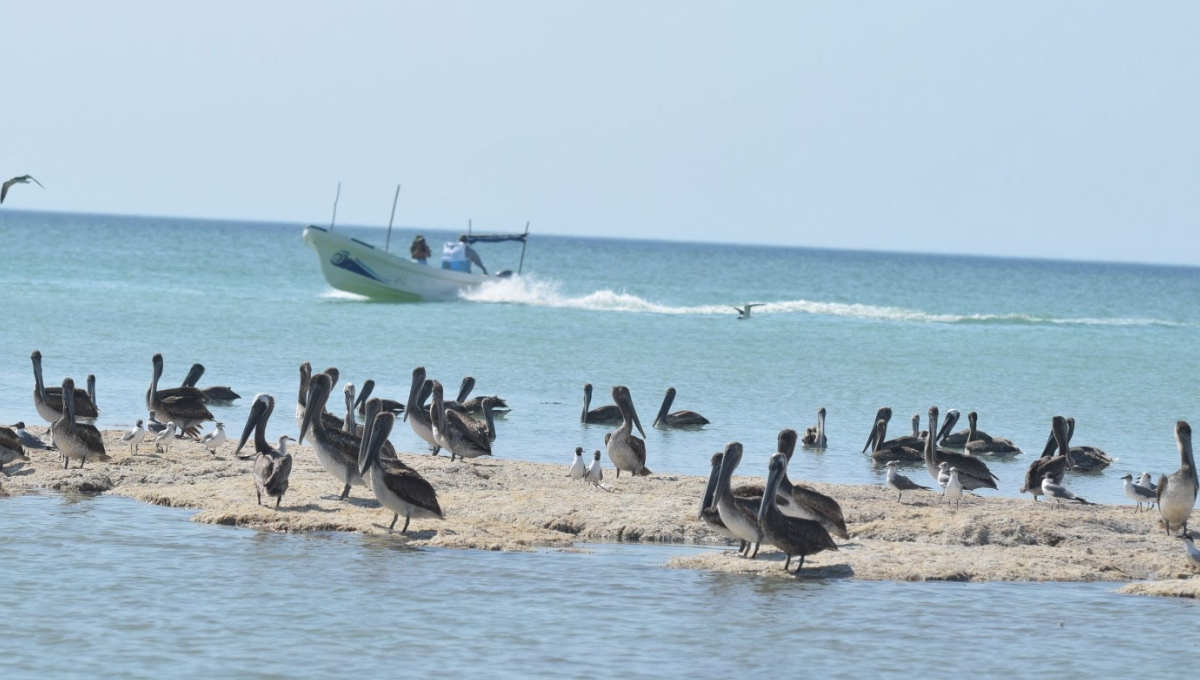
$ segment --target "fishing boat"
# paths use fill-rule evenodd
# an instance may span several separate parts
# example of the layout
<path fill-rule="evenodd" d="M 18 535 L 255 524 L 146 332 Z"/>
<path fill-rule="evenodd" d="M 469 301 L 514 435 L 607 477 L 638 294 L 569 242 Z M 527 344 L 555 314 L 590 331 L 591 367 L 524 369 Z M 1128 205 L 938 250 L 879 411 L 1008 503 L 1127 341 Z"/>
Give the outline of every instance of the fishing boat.
<path fill-rule="evenodd" d="M 387 242 L 382 249 L 334 230 L 332 222 L 328 229 L 311 224 L 303 229 L 303 241 L 317 254 L 323 274 L 330 285 L 336 289 L 376 299 L 400 301 L 438 301 L 458 299 L 461 293 L 489 281 L 510 277 L 514 272 L 506 270 L 490 275 L 471 271 L 468 264 L 465 271 L 443 268 L 441 260 L 431 257 L 427 265 L 390 252 L 391 224 L 389 220 Z M 468 245 L 512 241 L 522 243 L 521 259 L 516 274 L 521 273 L 529 227 L 527 222 L 524 233 L 508 234 L 473 234 L 469 222 L 468 232 L 459 239 Z"/>

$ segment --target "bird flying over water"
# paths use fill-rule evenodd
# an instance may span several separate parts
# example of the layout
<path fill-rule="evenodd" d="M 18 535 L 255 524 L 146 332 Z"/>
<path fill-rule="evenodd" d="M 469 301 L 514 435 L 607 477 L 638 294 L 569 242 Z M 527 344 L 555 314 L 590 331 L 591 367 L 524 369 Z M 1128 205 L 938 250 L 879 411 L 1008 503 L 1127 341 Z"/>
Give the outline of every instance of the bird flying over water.
<path fill-rule="evenodd" d="M 764 306 L 764 303 L 748 303 L 740 308 L 735 306 L 733 307 L 738 313 L 737 320 L 742 320 L 750 318 L 753 307 Z"/>
<path fill-rule="evenodd" d="M 15 184 L 25 184 L 31 181 L 37 184 L 44 189 L 44 185 L 30 175 L 26 174 L 26 175 L 14 177 L 4 182 L 0 187 L 0 204 L 2 204 L 11 186 Z"/>

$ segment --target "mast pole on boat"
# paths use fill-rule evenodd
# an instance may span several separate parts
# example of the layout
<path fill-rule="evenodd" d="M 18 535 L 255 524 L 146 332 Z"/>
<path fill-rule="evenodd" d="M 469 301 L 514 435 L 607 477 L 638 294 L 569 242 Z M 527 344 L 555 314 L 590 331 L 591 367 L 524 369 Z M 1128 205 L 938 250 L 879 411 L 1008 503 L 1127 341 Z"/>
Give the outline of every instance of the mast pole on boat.
<path fill-rule="evenodd" d="M 391 215 L 389 222 L 387 236 L 385 243 L 385 252 L 388 252 L 390 247 L 390 240 L 396 207 L 397 206 L 398 198 L 402 185 L 398 183 L 395 193 Z"/>
<path fill-rule="evenodd" d="M 334 228 L 334 224 L 336 220 L 336 213 L 337 209 L 338 201 L 340 197 L 340 189 L 341 183 L 339 180 L 337 187 L 337 191 L 335 195 L 335 199 L 333 207 L 333 212 L 331 220 L 330 228 L 330 232 L 332 232 Z"/>
<path fill-rule="evenodd" d="M 523 262 L 527 245 L 527 237 L 529 229 L 530 223 L 528 220 L 524 232 L 525 237 L 522 241 L 522 251 L 518 271 L 518 275 L 520 275 L 522 271 L 523 267 Z"/>

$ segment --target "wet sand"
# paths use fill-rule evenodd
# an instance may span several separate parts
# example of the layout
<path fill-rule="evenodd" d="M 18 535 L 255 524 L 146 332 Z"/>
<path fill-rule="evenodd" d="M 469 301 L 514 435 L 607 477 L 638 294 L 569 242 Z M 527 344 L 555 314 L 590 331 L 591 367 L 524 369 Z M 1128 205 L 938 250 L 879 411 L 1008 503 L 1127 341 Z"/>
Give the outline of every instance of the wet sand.
<path fill-rule="evenodd" d="M 1134 581 L 1122 593 L 1197 597 L 1200 587 L 1179 539 L 1166 537 L 1156 512 L 1134 514 L 1132 506 L 1057 506 L 1024 498 L 968 497 L 959 510 L 948 508 L 933 492 L 906 493 L 903 503 L 881 486 L 812 485 L 839 500 L 852 535 L 839 549 L 809 557 L 799 579 L 846 578 L 913 581 Z M 414 519 L 406 536 L 395 536 L 414 545 L 503 550 L 567 547 L 577 542 L 629 542 L 728 545 L 695 518 L 706 479 L 692 476 L 659 474 L 643 478 L 615 477 L 615 469 L 604 470 L 610 493 L 567 478 L 567 451 L 562 465 L 488 458 L 452 463 L 446 455 L 400 454 L 402 461 L 416 469 L 436 488 L 446 520 Z M 148 441 L 132 457 L 118 430 L 104 432 L 111 461 L 63 470 L 56 451 L 30 451 L 31 462 L 3 482 L 8 493 L 36 489 L 121 495 L 164 506 L 198 509 L 193 521 L 280 531 L 346 531 L 386 533 L 393 514 L 380 507 L 365 487 L 353 487 L 349 501 L 339 501 L 340 484 L 321 469 L 310 446 L 288 446 L 295 459 L 289 490 L 279 511 L 256 504 L 251 461 L 233 457 L 234 443 L 226 443 L 215 457 L 196 441 L 176 441 L 168 454 L 156 454 Z M 765 546 L 756 560 L 740 559 L 729 549 L 670 558 L 667 566 L 785 578 L 782 553 Z"/>

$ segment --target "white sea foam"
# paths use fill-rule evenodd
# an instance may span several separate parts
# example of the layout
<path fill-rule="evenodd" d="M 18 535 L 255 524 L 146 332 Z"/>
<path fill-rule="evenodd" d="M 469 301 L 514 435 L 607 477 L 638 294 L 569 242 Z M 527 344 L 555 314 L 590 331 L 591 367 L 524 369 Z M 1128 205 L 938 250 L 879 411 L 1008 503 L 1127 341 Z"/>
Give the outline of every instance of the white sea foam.
<path fill-rule="evenodd" d="M 345 291 L 334 289 L 330 289 L 320 294 L 321 299 L 355 301 L 365 301 L 369 299 L 368 297 Z"/>
<path fill-rule="evenodd" d="M 480 303 L 511 304 L 596 311 L 674 315 L 734 315 L 733 304 L 674 306 L 654 302 L 632 294 L 605 289 L 578 296 L 563 295 L 557 282 L 528 277 L 514 277 L 490 282 L 461 295 L 464 299 Z M 968 315 L 938 314 L 905 308 L 851 303 L 824 302 L 800 299 L 764 303 L 752 311 L 754 315 L 779 314 L 807 314 L 879 321 L 955 324 L 1001 324 L 1111 326 L 1155 326 L 1178 327 L 1192 325 L 1177 322 L 1143 318 L 1060 318 L 1023 314 L 978 314 Z"/>

